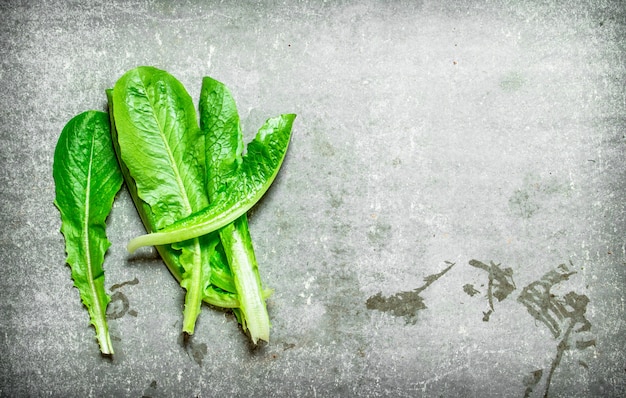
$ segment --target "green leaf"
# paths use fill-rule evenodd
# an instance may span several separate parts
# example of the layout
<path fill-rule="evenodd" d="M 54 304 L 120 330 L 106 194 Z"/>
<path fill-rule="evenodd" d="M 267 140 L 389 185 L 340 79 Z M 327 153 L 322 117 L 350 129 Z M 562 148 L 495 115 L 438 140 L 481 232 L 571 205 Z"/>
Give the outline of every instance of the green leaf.
<path fill-rule="evenodd" d="M 208 207 L 161 229 L 157 232 L 135 238 L 129 242 L 127 249 L 132 253 L 141 246 L 160 245 L 187 240 L 213 232 L 231 223 L 244 214 L 255 204 L 269 188 L 277 174 L 284 158 L 291 135 L 291 130 L 295 115 L 291 114 L 286 114 L 274 118 L 268 119 L 253 141 L 249 143 L 241 165 L 233 175 L 226 186 L 220 188 L 214 197 L 216 198 Z"/>
<path fill-rule="evenodd" d="M 182 84 L 167 72 L 151 67 L 139 67 L 126 72 L 116 83 L 112 92 L 113 113 L 120 159 L 128 171 L 128 178 L 132 180 L 136 195 L 148 207 L 139 206 L 145 212 L 144 222 L 148 231 L 157 230 L 206 207 L 208 203 L 204 187 L 204 138 L 197 124 L 196 113 L 191 99 Z M 170 247 L 181 252 L 177 260 L 181 267 L 180 284 L 187 290 L 184 310 L 183 331 L 189 334 L 193 333 L 204 292 L 210 282 L 210 246 L 202 244 L 196 236 Z"/>
<path fill-rule="evenodd" d="M 111 210 L 113 201 L 122 184 L 122 178 L 112 146 L 108 117 L 105 112 L 87 111 L 76 116 L 69 121 L 62 131 L 54 153 L 53 175 L 56 191 L 55 203 L 61 214 L 62 223 L 61 230 L 64 236 L 67 259 L 75 286 L 79 290 L 81 298 L 89 313 L 91 322 L 95 329 L 101 352 L 106 355 L 114 354 L 106 319 L 106 308 L 111 298 L 105 293 L 103 264 L 105 254 L 110 245 L 105 233 L 107 217 Z"/>
<path fill-rule="evenodd" d="M 220 245 L 210 254 L 210 282 L 206 282 L 207 274 L 204 275 L 206 288 L 203 300 L 211 305 L 226 308 L 236 308 L 239 304 L 234 285 L 223 249 Z M 147 203 L 139 198 L 136 185 L 124 163 L 120 160 L 120 166 L 128 189 L 146 229 L 150 232 L 156 223 L 156 218 Z M 179 260 L 181 250 L 174 249 L 171 244 L 156 246 L 157 251 L 173 276 L 180 283 L 185 271 Z M 120 153 L 114 116 L 113 89 L 106 89 L 111 123 L 111 131 L 116 154 Z M 220 288 L 216 292 L 211 284 Z M 217 243 L 218 239 L 214 239 L 210 244 Z"/>
<path fill-rule="evenodd" d="M 139 67 L 129 71 L 118 80 L 113 90 L 114 115 L 121 158 L 136 183 L 138 196 L 150 206 L 152 212 L 155 216 L 154 227 L 160 229 L 204 207 L 208 204 L 203 185 L 204 181 L 203 149 L 204 137 L 197 125 L 196 114 L 191 98 L 181 83 L 165 71 L 150 67 Z"/>
<path fill-rule="evenodd" d="M 220 82 L 209 77 L 203 77 L 199 106 L 200 116 L 200 126 L 205 135 L 205 155 L 207 168 L 206 181 L 210 201 L 214 201 L 220 189 L 229 183 L 229 179 L 237 178 L 236 173 L 243 161 L 242 154 L 244 146 L 239 117 L 234 99 L 228 89 Z"/>
<path fill-rule="evenodd" d="M 205 133 L 205 138 L 207 173 L 207 189 L 210 201 L 219 200 L 219 192 L 221 188 L 230 184 L 236 184 L 237 172 L 242 163 L 243 139 L 235 102 L 229 90 L 221 83 L 209 77 L 204 77 L 200 99 L 200 127 Z M 248 331 L 254 344 L 260 339 L 269 341 L 270 322 L 264 298 L 261 280 L 250 234 L 248 228 L 247 215 L 243 214 L 231 224 L 219 229 L 220 239 L 231 270 L 234 284 L 240 303 L 237 316 L 244 330 Z"/>

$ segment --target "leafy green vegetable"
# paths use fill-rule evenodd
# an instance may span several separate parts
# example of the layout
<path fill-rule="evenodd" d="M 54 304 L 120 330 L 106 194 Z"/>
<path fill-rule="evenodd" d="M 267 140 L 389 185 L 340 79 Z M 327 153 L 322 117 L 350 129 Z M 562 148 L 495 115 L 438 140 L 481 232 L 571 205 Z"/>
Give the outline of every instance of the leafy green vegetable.
<path fill-rule="evenodd" d="M 217 230 L 231 223 L 251 209 L 267 190 L 276 176 L 284 158 L 291 135 L 291 130 L 295 115 L 291 114 L 287 114 L 268 119 L 253 141 L 248 144 L 246 154 L 242 158 L 242 164 L 232 173 L 226 185 L 214 194 L 215 199 L 207 207 L 155 232 L 135 238 L 128 245 L 128 249 L 132 254 L 138 247 L 153 245 L 159 245 L 183 241 L 207 234 Z"/>
<path fill-rule="evenodd" d="M 260 339 L 268 341 L 270 324 L 265 302 L 272 290 L 263 289 L 249 231 L 246 213 L 265 193 L 278 173 L 289 143 L 294 115 L 288 114 L 267 120 L 243 155 L 243 140 L 236 106 L 231 94 L 222 83 L 207 77 L 203 81 L 200 105 L 201 129 L 197 123 L 196 114 L 190 97 L 180 82 L 166 72 L 152 67 L 143 66 L 127 71 L 106 94 L 110 113 L 91 111 L 75 116 L 64 128 L 55 152 L 53 173 L 57 192 L 55 203 L 62 216 L 62 231 L 66 241 L 67 263 L 71 266 L 74 282 L 89 313 L 103 354 L 113 354 L 106 321 L 106 307 L 111 300 L 104 290 L 104 256 L 110 244 L 105 235 L 105 221 L 124 179 L 148 234 L 128 245 L 131 250 L 143 245 L 154 245 L 173 275 L 186 290 L 182 332 L 193 335 L 202 300 L 217 307 L 230 308 L 255 344 Z"/>
<path fill-rule="evenodd" d="M 225 255 L 214 251 L 211 257 L 210 263 L 211 270 L 210 275 L 203 274 L 210 279 L 210 283 L 205 290 L 203 300 L 209 304 L 219 307 L 226 308 L 235 308 L 239 306 L 238 299 L 234 293 L 235 289 Z M 157 221 L 148 204 L 141 200 L 138 195 L 136 185 L 127 168 L 121 160 L 120 162 L 121 169 L 128 189 L 146 229 L 150 232 Z M 184 272 L 184 268 L 179 259 L 180 250 L 176 250 L 170 245 L 155 246 L 159 254 L 174 277 L 180 282 Z M 106 90 L 109 106 L 109 114 L 111 121 L 111 130 L 114 146 L 118 155 L 120 153 L 114 116 L 113 93 L 113 89 Z M 210 241 L 211 245 L 217 244 L 218 240 Z"/>
<path fill-rule="evenodd" d="M 246 160 L 241 154 L 243 147 L 235 105 L 231 98 L 231 113 L 235 118 L 235 134 L 217 129 L 218 136 L 211 135 L 213 141 L 205 143 L 206 129 L 199 130 L 190 98 L 179 82 L 166 72 L 150 67 L 140 67 L 126 73 L 107 94 L 109 98 L 112 129 L 117 152 L 129 190 L 148 232 L 158 231 L 192 213 L 210 207 L 208 197 L 216 200 L 214 207 L 230 211 L 233 202 L 224 203 L 225 193 L 216 187 L 241 184 L 241 176 L 251 176 L 250 181 L 258 176 L 265 192 L 275 176 L 289 141 L 291 122 L 287 131 L 280 130 L 282 143 L 273 136 L 274 131 L 266 127 L 249 147 L 250 154 L 261 154 L 256 159 Z M 265 299 L 272 291 L 262 289 L 245 217 L 245 209 L 242 218 L 233 225 L 229 236 L 203 234 L 178 242 L 170 242 L 156 245 L 157 249 L 173 274 L 187 290 L 183 326 L 183 331 L 192 335 L 201 300 L 225 308 L 232 308 L 244 329 L 249 330 L 254 343 L 260 338 L 269 340 L 269 320 L 265 306 Z M 228 116 L 228 110 L 224 114 L 202 109 L 203 121 L 208 122 L 211 117 L 223 118 Z M 226 140 L 233 137 L 236 147 L 229 148 Z M 255 192 L 258 196 L 246 205 L 252 206 L 263 193 Z M 205 105 L 221 105 L 216 102 L 204 101 Z"/>
<path fill-rule="evenodd" d="M 212 202 L 219 200 L 220 187 L 236 184 L 237 170 L 242 165 L 243 139 L 235 102 L 229 90 L 221 83 L 209 77 L 204 77 L 200 99 L 200 127 L 206 133 L 205 140 L 207 171 L 207 191 Z M 262 292 L 261 280 L 251 238 L 248 230 L 247 215 L 243 214 L 232 223 L 219 230 L 219 235 L 231 269 L 236 290 L 239 294 L 240 304 L 238 317 L 244 330 L 248 331 L 254 344 L 260 339 L 269 341 L 270 322 Z"/>
<path fill-rule="evenodd" d="M 150 195 L 144 195 L 137 174 L 149 178 L 157 170 L 167 170 L 166 175 L 178 175 L 168 171 L 190 161 L 199 165 L 195 173 L 190 172 L 181 180 L 191 181 L 194 191 L 205 185 L 210 204 L 202 209 L 197 209 L 201 202 L 192 208 L 195 215 L 207 214 L 221 217 L 224 224 L 190 238 L 179 239 L 184 243 L 199 239 L 208 240 L 199 246 L 207 249 L 206 256 L 211 256 L 210 268 L 205 257 L 192 260 L 182 256 L 176 257 L 168 254 L 166 246 L 177 249 L 181 244 L 174 241 L 155 244 L 160 252 L 166 252 L 164 259 L 175 276 L 179 273 L 182 286 L 201 286 L 204 291 L 204 300 L 220 306 L 233 309 L 244 330 L 248 330 L 254 343 L 261 339 L 268 341 L 270 324 L 264 299 L 271 291 L 263 290 L 247 224 L 246 213 L 271 185 L 285 156 L 295 115 L 285 115 L 268 120 L 248 147 L 248 153 L 243 157 L 243 141 L 235 102 L 224 85 L 210 78 L 204 78 L 200 105 L 201 131 L 194 123 L 195 115 L 187 95 L 182 86 L 172 89 L 164 89 L 166 84 L 160 85 L 164 98 L 174 95 L 178 97 L 168 102 L 183 101 L 174 110 L 184 110 L 183 126 L 172 128 L 181 132 L 176 135 L 176 142 L 161 138 L 173 135 L 162 131 L 166 121 L 151 123 L 143 119 L 168 114 L 169 110 L 155 109 L 161 107 L 158 100 L 150 100 L 148 94 L 141 94 L 141 115 L 133 108 L 122 114 L 119 110 L 120 104 L 134 103 L 140 91 L 132 80 L 133 88 L 118 88 L 131 71 L 120 79 L 110 95 L 117 138 L 121 163 L 130 169 L 125 174 L 136 192 L 131 191 L 149 233 L 156 231 L 157 235 L 168 228 L 167 223 L 173 224 L 189 215 L 189 207 L 163 220 L 163 215 L 171 210 L 172 205 L 164 201 L 164 192 L 154 193 L 150 202 Z M 164 189 L 171 193 L 173 186 L 176 193 L 175 208 L 180 208 L 182 183 L 171 183 L 174 177 L 167 181 L 158 181 L 151 190 Z M 190 140 L 181 157 L 170 155 L 171 150 L 160 150 L 161 154 L 145 155 L 152 146 L 180 147 L 185 140 Z M 142 85 L 149 86 L 157 75 L 166 76 L 170 83 L 174 78 L 162 71 L 143 67 L 137 69 L 139 75 L 148 74 L 151 79 L 143 78 Z M 137 159 L 126 156 L 124 150 L 131 142 L 141 149 Z M 128 119 L 133 117 L 139 120 L 127 123 L 125 140 L 121 131 L 120 117 Z M 183 261 L 195 262 L 200 273 L 191 274 Z M 208 234 L 218 228 L 221 245 L 213 241 L 219 236 Z M 159 205 L 167 211 L 158 213 L 151 209 Z M 158 162 L 150 163 L 150 156 L 158 156 Z M 141 135 L 158 138 L 141 141 Z M 137 170 L 131 170 L 129 164 L 136 164 Z M 127 92 L 132 92 L 133 100 L 120 95 L 132 96 Z M 169 120 L 177 120 L 176 116 L 170 116 Z M 203 153 L 198 153 L 198 148 L 204 149 Z M 205 172 L 196 172 L 203 167 Z"/>
<path fill-rule="evenodd" d="M 268 189 L 275 177 L 285 156 L 295 115 L 283 115 L 267 120 L 243 156 L 243 142 L 235 101 L 224 85 L 208 77 L 204 79 L 200 107 L 202 129 L 198 128 L 196 116 L 190 97 L 180 82 L 166 72 L 152 67 L 139 67 L 125 73 L 112 88 L 106 91 L 110 109 L 108 117 L 104 112 L 88 111 L 71 120 L 61 134 L 55 153 L 54 177 L 57 188 L 56 204 L 62 215 L 62 231 L 66 239 L 66 249 L 74 280 L 89 311 L 103 354 L 113 353 L 106 323 L 106 307 L 110 299 L 104 291 L 103 257 L 110 244 L 105 235 L 105 222 L 114 198 L 124 179 L 148 233 L 146 244 L 155 245 L 170 271 L 186 290 L 182 332 L 193 334 L 202 301 L 225 308 L 232 308 L 244 330 L 248 330 L 254 343 L 260 339 L 269 340 L 269 319 L 265 303 L 272 290 L 263 289 L 248 227 L 246 213 Z M 155 242 L 149 240 L 164 235 L 166 240 Z"/>
<path fill-rule="evenodd" d="M 111 298 L 105 293 L 103 264 L 105 254 L 110 245 L 105 232 L 106 226 L 105 221 L 111 210 L 113 201 L 122 184 L 122 179 L 112 146 L 108 117 L 105 112 L 87 111 L 72 118 L 63 129 L 54 152 L 53 176 L 56 190 L 55 204 L 61 213 L 62 224 L 61 231 L 65 238 L 65 246 L 74 284 L 79 291 L 81 298 L 89 313 L 102 354 L 110 355 L 114 352 L 108 330 L 106 318 L 106 308 Z"/>
<path fill-rule="evenodd" d="M 117 147 L 120 161 L 127 170 L 127 175 L 132 181 L 134 193 L 145 205 L 140 205 L 148 230 L 158 230 L 207 206 L 208 202 L 204 187 L 204 157 L 203 148 L 204 136 L 198 127 L 195 110 L 191 99 L 182 84 L 167 72 L 150 67 L 139 67 L 125 73 L 116 83 L 111 93 L 113 116 L 117 138 Z M 212 237 L 193 237 L 161 251 L 176 251 L 167 256 L 175 256 L 181 286 L 186 289 L 185 306 L 183 316 L 183 332 L 193 334 L 196 320 L 200 312 L 201 302 L 210 283 L 210 261 L 216 242 L 211 242 Z"/>

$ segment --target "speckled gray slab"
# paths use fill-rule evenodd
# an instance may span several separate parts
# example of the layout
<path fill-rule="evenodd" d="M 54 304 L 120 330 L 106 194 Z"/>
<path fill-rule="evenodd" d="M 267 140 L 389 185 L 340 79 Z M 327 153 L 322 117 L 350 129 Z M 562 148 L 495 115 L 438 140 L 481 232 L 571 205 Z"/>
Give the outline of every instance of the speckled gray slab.
<path fill-rule="evenodd" d="M 0 5 L 0 317 L 0 396 L 259 397 L 416 397 L 421 396 L 510 397 L 617 397 L 626 395 L 625 269 L 626 51 L 626 7 L 622 1 L 368 1 L 232 2 L 155 0 L 151 1 L 3 1 Z M 108 221 L 111 246 L 105 261 L 106 286 L 113 299 L 109 309 L 109 321 L 116 355 L 111 359 L 100 357 L 94 333 L 66 265 L 51 169 L 54 148 L 62 128 L 71 117 L 87 109 L 107 110 L 105 92 L 126 70 L 139 65 L 154 65 L 176 75 L 197 102 L 202 76 L 209 75 L 227 84 L 237 101 L 247 139 L 251 137 L 266 118 L 291 111 L 298 114 L 289 153 L 274 186 L 250 214 L 250 226 L 264 283 L 276 291 L 268 302 L 272 325 L 271 343 L 253 349 L 231 314 L 204 306 L 193 339 L 185 346 L 180 339 L 183 292 L 151 248 L 129 256 L 124 244 L 144 231 L 127 191 L 121 190 Z"/>

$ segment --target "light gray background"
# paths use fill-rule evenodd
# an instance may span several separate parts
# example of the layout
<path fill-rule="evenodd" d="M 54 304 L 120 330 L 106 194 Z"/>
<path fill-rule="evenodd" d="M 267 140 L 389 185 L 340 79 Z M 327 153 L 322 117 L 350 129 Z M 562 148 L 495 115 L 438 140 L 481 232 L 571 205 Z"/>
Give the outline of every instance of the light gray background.
<path fill-rule="evenodd" d="M 150 1 L 3 1 L 0 5 L 0 265 L 0 396 L 206 396 L 374 396 L 542 396 L 563 335 L 555 335 L 518 300 L 524 288 L 564 264 L 575 273 L 551 289 L 557 303 L 570 292 L 589 299 L 584 315 L 592 329 L 575 332 L 562 345 L 560 362 L 551 373 L 551 396 L 622 396 L 626 393 L 624 307 L 626 213 L 624 208 L 626 125 L 625 63 L 626 7 L 623 1 L 379 1 L 219 2 L 154 0 Z M 204 306 L 191 344 L 184 348 L 179 341 L 183 292 L 151 249 L 131 259 L 125 250 L 126 241 L 144 231 L 126 190 L 121 191 L 108 221 L 111 246 L 106 259 L 106 287 L 115 294 L 110 323 L 116 354 L 112 360 L 101 357 L 65 259 L 51 170 L 54 148 L 62 127 L 73 116 L 87 109 L 106 110 L 105 92 L 125 71 L 141 64 L 166 69 L 182 82 L 197 102 L 202 76 L 209 75 L 226 83 L 236 98 L 248 139 L 267 117 L 290 112 L 298 113 L 290 151 L 273 188 L 249 216 L 264 283 L 276 290 L 268 304 L 273 325 L 271 343 L 253 350 L 232 316 Z M 515 289 L 500 301 L 493 297 L 493 311 L 487 323 L 489 272 L 469 265 L 472 259 L 510 269 Z"/>

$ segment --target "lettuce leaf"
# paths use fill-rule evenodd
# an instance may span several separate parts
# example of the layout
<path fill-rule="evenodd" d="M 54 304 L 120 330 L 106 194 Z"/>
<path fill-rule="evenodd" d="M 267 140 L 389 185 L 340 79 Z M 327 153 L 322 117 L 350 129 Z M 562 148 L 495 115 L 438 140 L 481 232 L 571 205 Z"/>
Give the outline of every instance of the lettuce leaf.
<path fill-rule="evenodd" d="M 167 72 L 151 67 L 142 66 L 126 72 L 116 83 L 111 93 L 113 115 L 119 159 L 126 169 L 134 187 L 136 197 L 142 201 L 141 209 L 144 213 L 144 223 L 148 231 L 157 230 L 206 207 L 208 203 L 204 187 L 204 170 L 203 135 L 197 125 L 196 113 L 191 98 L 181 83 Z M 210 237 L 195 237 L 171 246 L 168 250 L 176 250 L 179 269 L 181 286 L 186 289 L 185 304 L 183 315 L 183 332 L 193 334 L 204 293 L 210 284 L 210 260 L 215 243 L 206 242 Z"/>
<path fill-rule="evenodd" d="M 53 171 L 56 193 L 54 203 L 61 213 L 61 231 L 65 238 L 65 245 L 67 257 L 75 287 L 79 290 L 81 299 L 89 313 L 102 354 L 113 355 L 113 350 L 106 318 L 106 308 L 110 300 L 104 288 L 104 256 L 110 245 L 106 235 L 106 219 L 112 208 L 112 203 L 123 182 L 112 145 L 108 116 L 105 112 L 87 111 L 72 118 L 63 129 L 55 149 Z"/>

